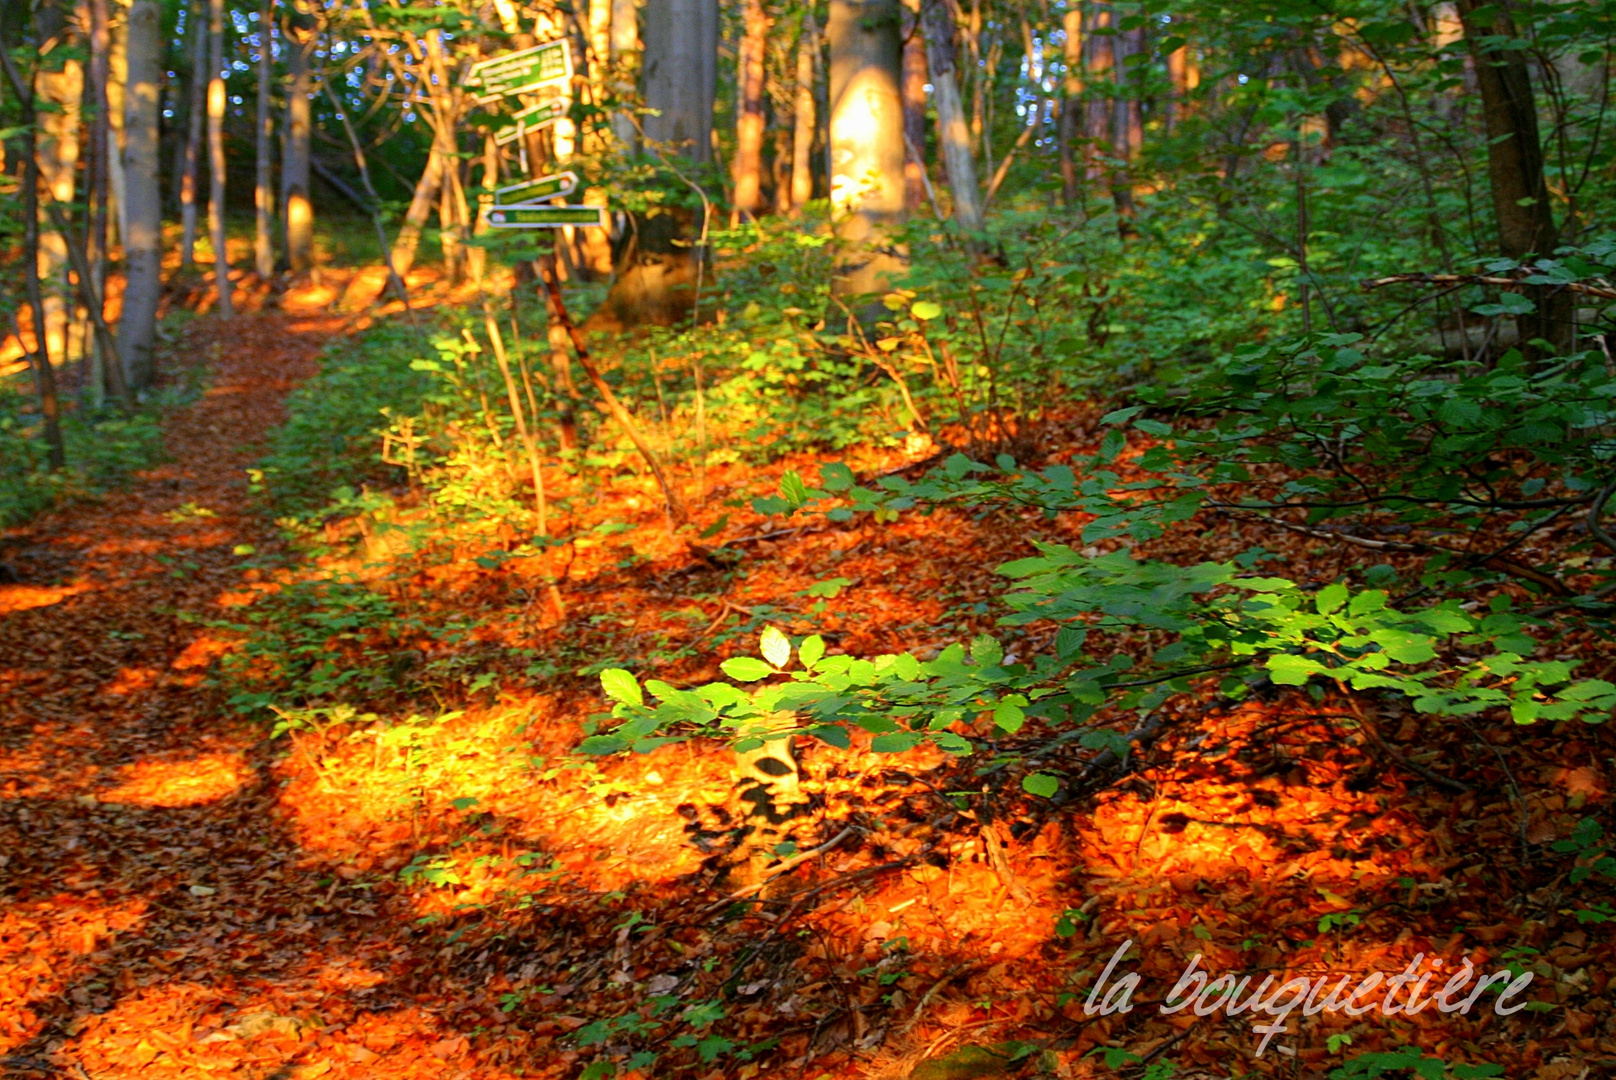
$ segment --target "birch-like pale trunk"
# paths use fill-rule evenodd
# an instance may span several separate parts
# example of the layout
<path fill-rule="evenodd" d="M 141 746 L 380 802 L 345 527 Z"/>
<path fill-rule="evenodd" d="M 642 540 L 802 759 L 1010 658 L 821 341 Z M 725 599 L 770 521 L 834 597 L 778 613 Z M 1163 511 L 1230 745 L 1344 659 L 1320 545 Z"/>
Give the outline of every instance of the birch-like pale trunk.
<path fill-rule="evenodd" d="M 966 116 L 957 79 L 955 39 L 956 25 L 950 4 L 940 0 L 923 6 L 923 22 L 937 121 L 937 133 L 951 192 L 955 220 L 968 234 L 981 231 L 983 221 L 970 124 Z"/>
<path fill-rule="evenodd" d="M 621 100 L 633 99 L 634 93 L 634 76 L 640 51 L 638 24 L 638 9 L 634 0 L 610 0 L 611 10 L 609 57 L 611 71 L 615 77 L 613 88 L 615 95 Z M 637 149 L 637 132 L 632 119 L 620 110 L 613 113 L 612 128 L 618 140 L 631 152 Z"/>
<path fill-rule="evenodd" d="M 226 163 L 223 126 L 226 108 L 226 89 L 223 71 L 224 0 L 209 0 L 209 48 L 207 117 L 210 175 L 209 223 L 211 243 L 214 250 L 214 277 L 220 315 L 228 319 L 234 315 L 225 227 Z"/>
<path fill-rule="evenodd" d="M 161 204 L 159 172 L 159 113 L 163 46 L 160 3 L 156 0 L 134 0 L 128 11 L 123 170 L 126 180 L 126 229 L 124 247 L 126 281 L 119 336 L 125 382 L 136 394 L 150 386 L 155 370 L 156 314 L 161 294 Z"/>

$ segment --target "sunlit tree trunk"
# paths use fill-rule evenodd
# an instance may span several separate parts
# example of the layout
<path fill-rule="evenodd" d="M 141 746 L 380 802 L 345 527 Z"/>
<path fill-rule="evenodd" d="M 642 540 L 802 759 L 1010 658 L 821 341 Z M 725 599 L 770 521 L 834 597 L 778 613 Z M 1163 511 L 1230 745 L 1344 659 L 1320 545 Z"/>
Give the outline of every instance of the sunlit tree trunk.
<path fill-rule="evenodd" d="M 1519 39 L 1508 2 L 1486 4 L 1493 17 L 1489 24 L 1478 24 L 1475 15 L 1482 9 L 1472 0 L 1459 0 L 1459 9 L 1475 60 L 1487 136 L 1488 172 L 1501 254 L 1510 259 L 1552 255 L 1559 241 L 1546 183 L 1533 87 L 1526 54 L 1514 48 L 1495 48 L 1496 41 L 1512 42 Z M 1556 352 L 1570 348 L 1574 334 L 1571 294 L 1564 290 L 1535 289 L 1536 314 L 1521 319 L 1521 339 L 1526 343 L 1538 337 L 1548 341 Z"/>
<path fill-rule="evenodd" d="M 928 200 L 927 193 L 925 153 L 925 130 L 928 74 L 925 41 L 918 23 L 922 0 L 904 0 L 902 71 L 902 94 L 905 149 L 905 208 L 912 212 L 925 206 Z"/>
<path fill-rule="evenodd" d="M 197 212 L 199 167 L 206 115 L 208 36 L 203 5 L 199 0 L 195 0 L 188 10 L 192 39 L 192 65 L 190 89 L 190 99 L 184 155 L 184 169 L 181 185 L 181 215 L 182 223 L 181 266 L 193 266 L 198 222 Z"/>
<path fill-rule="evenodd" d="M 126 279 L 119 338 L 125 381 L 137 393 L 151 385 L 155 367 L 156 314 L 161 292 L 161 208 L 159 172 L 159 106 L 163 45 L 161 29 L 161 7 L 157 0 L 134 0 L 128 11 L 123 170 L 127 181 L 127 231 L 124 237 Z"/>
<path fill-rule="evenodd" d="M 1164 127 L 1170 134 L 1188 113 L 1190 95 L 1199 86 L 1200 76 L 1198 61 L 1186 43 L 1167 55 L 1167 66 L 1169 81 L 1169 94 L 1164 111 Z"/>
<path fill-rule="evenodd" d="M 634 0 L 610 0 L 611 10 L 610 39 L 610 66 L 617 79 L 612 89 L 620 100 L 631 100 L 634 96 L 633 74 L 640 49 L 638 26 L 638 9 Z M 620 110 L 612 115 L 612 129 L 623 146 L 632 152 L 638 146 L 638 134 L 631 118 Z"/>
<path fill-rule="evenodd" d="M 94 119 L 87 138 L 90 146 L 88 180 L 89 210 L 87 239 L 87 258 L 91 268 L 94 297 L 105 297 L 107 253 L 109 123 L 107 93 L 111 46 L 108 0 L 89 0 L 90 48 L 90 106 Z M 115 372 L 122 373 L 119 357 L 104 355 L 97 336 L 87 329 L 91 398 L 97 406 L 103 400 L 107 377 L 105 365 L 111 363 Z M 104 315 L 104 305 L 101 313 L 85 312 L 87 323 L 93 328 L 96 314 Z"/>
<path fill-rule="evenodd" d="M 286 259 L 293 274 L 304 274 L 313 267 L 313 210 L 310 195 L 310 162 L 312 133 L 311 100 L 313 91 L 311 61 L 318 34 L 316 21 L 295 3 L 290 3 L 282 23 L 288 75 L 281 192 L 286 240 Z"/>
<path fill-rule="evenodd" d="M 770 22 L 762 0 L 743 0 L 744 30 L 737 61 L 738 101 L 736 128 L 736 149 L 732 169 L 734 192 L 733 210 L 736 215 L 757 216 L 760 204 L 762 153 L 765 122 L 764 111 L 765 51 Z"/>
<path fill-rule="evenodd" d="M 398 234 L 391 251 L 391 260 L 401 278 L 409 273 L 417 254 L 422 232 L 441 191 L 444 157 L 438 145 L 438 136 L 434 131 L 434 143 L 429 152 L 427 163 L 415 187 Z"/>
<path fill-rule="evenodd" d="M 1073 3 L 1063 17 L 1063 55 L 1065 73 L 1058 131 L 1058 145 L 1064 203 L 1070 208 L 1077 205 L 1081 196 L 1077 165 L 1072 146 L 1079 136 L 1079 121 L 1082 109 L 1083 81 L 1083 11 L 1079 4 Z"/>
<path fill-rule="evenodd" d="M 255 268 L 260 278 L 268 280 L 274 273 L 274 257 L 272 236 L 273 220 L 273 129 L 271 99 L 273 58 L 273 0 L 262 0 L 259 22 L 260 48 L 257 86 L 255 220 Z"/>
<path fill-rule="evenodd" d="M 214 276 L 220 314 L 227 318 L 234 314 L 231 290 L 225 221 L 226 163 L 223 127 L 226 109 L 226 87 L 223 75 L 224 0 L 209 0 L 209 50 L 207 114 L 210 178 L 209 221 L 211 243 L 214 250 Z M 131 176 L 131 189 L 136 184 Z"/>
<path fill-rule="evenodd" d="M 815 84 L 816 57 L 818 52 L 818 34 L 811 8 L 804 8 L 796 49 L 791 186 L 790 200 L 793 208 L 800 208 L 813 198 L 812 148 L 817 128 Z"/>
<path fill-rule="evenodd" d="M 109 231 L 116 234 L 108 239 L 109 246 L 124 243 L 128 232 L 126 191 L 123 161 L 126 102 L 128 26 L 127 9 L 121 6 L 113 8 L 114 16 L 110 23 L 111 46 L 108 61 L 107 102 L 108 137 L 107 154 L 110 213 L 108 219 Z"/>
<path fill-rule="evenodd" d="M 65 10 L 59 0 L 40 4 L 35 15 L 41 39 L 49 47 L 41 57 L 35 80 L 36 114 L 40 130 L 35 144 L 39 172 L 46 196 L 61 206 L 71 206 L 75 195 L 75 176 L 80 154 L 80 108 L 84 92 L 83 63 L 72 54 L 78 46 Z M 68 334 L 69 312 L 72 307 L 68 274 L 67 238 L 47 223 L 42 225 L 38 249 L 38 274 L 42 289 L 45 319 L 43 330 L 50 354 L 65 362 L 70 359 Z"/>
<path fill-rule="evenodd" d="M 904 263 L 884 234 L 902 220 L 904 207 L 903 122 L 900 82 L 901 75 L 900 8 L 896 0 L 831 0 L 827 32 L 830 54 L 830 134 L 833 169 L 831 191 L 837 231 L 841 246 L 833 290 L 845 294 L 865 294 L 885 289 Z"/>
<path fill-rule="evenodd" d="M 983 224 L 981 205 L 970 126 L 965 113 L 957 78 L 955 39 L 956 27 L 950 3 L 940 0 L 923 6 L 923 24 L 937 120 L 937 134 L 949 183 L 955 220 L 968 233 L 978 232 Z"/>

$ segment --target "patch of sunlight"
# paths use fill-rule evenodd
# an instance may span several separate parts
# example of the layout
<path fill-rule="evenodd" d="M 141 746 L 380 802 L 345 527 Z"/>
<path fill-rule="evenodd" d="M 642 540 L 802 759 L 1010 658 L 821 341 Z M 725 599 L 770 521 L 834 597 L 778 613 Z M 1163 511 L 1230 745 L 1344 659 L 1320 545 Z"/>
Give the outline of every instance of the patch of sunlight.
<path fill-rule="evenodd" d="M 40 587 L 24 585 L 0 585 L 0 614 L 6 614 L 54 605 L 67 598 L 90 591 L 92 587 L 87 581 L 69 585 L 49 587 Z"/>
<path fill-rule="evenodd" d="M 0 995 L 0 1054 L 17 1048 L 37 1037 L 42 1021 L 29 1004 L 68 995 L 77 1004 L 88 1004 L 87 991 L 73 983 L 93 970 L 106 955 L 95 956 L 107 939 L 142 922 L 146 907 L 145 901 L 106 905 L 58 898 L 41 903 L 13 905 L 0 914 L 0 987 L 6 988 Z"/>
<path fill-rule="evenodd" d="M 123 767 L 120 771 L 120 783 L 112 790 L 97 795 L 100 801 L 108 803 L 174 808 L 199 805 L 221 801 L 239 790 L 251 775 L 252 770 L 239 753 L 215 753 L 187 759 L 170 761 L 150 760 Z"/>

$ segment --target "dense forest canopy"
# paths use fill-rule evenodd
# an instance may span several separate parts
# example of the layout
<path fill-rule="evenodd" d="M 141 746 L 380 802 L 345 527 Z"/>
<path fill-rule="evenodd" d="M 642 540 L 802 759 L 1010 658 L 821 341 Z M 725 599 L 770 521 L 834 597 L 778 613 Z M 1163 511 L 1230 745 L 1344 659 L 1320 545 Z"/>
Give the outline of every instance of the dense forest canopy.
<path fill-rule="evenodd" d="M 749 1077 L 1586 1077 L 1616 1061 L 1616 1015 L 1605 996 L 1616 883 L 1610 831 L 1616 670 L 1616 121 L 1610 108 L 1616 4 L 1603 0 L 723 0 L 11 0 L 0 17 L 0 1073 L 84 1075 Z"/>

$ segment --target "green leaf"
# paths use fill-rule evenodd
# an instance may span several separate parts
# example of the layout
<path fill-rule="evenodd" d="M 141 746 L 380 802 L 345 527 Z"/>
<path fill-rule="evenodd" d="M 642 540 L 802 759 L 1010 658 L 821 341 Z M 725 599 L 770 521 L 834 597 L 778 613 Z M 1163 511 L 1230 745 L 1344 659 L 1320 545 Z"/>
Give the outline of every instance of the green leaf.
<path fill-rule="evenodd" d="M 1330 584 L 1319 591 L 1316 598 L 1316 609 L 1319 614 L 1326 615 L 1330 614 L 1341 608 L 1347 601 L 1349 593 L 1347 586 L 1338 582 Z"/>
<path fill-rule="evenodd" d="M 1025 776 L 1022 781 L 1023 790 L 1030 794 L 1044 798 L 1051 798 L 1059 789 L 1059 781 L 1057 777 L 1044 773 L 1032 773 Z"/>
<path fill-rule="evenodd" d="M 1009 702 L 1002 702 L 994 709 L 993 716 L 996 725 L 1005 732 L 1013 734 L 1020 730 L 1025 721 L 1025 713 L 1022 708 Z"/>
<path fill-rule="evenodd" d="M 734 679 L 744 682 L 754 682 L 765 678 L 774 673 L 774 669 L 759 659 L 748 657 L 734 657 L 723 662 L 721 668 L 725 674 Z"/>
<path fill-rule="evenodd" d="M 805 668 L 812 670 L 824 655 L 826 646 L 823 638 L 818 635 L 813 635 L 804 640 L 799 648 L 799 659 Z"/>
<path fill-rule="evenodd" d="M 879 735 L 871 741 L 871 750 L 878 753 L 895 753 L 907 751 L 919 743 L 923 737 L 918 733 L 907 731 L 897 731 Z"/>
<path fill-rule="evenodd" d="M 781 631 L 771 625 L 763 630 L 760 640 L 760 653 L 775 669 L 782 669 L 789 664 L 792 650 L 789 640 Z"/>
<path fill-rule="evenodd" d="M 919 301 L 911 306 L 910 313 L 915 319 L 927 321 L 941 317 L 943 308 L 938 304 L 931 301 Z"/>
<path fill-rule="evenodd" d="M 1269 658 L 1266 665 L 1271 681 L 1279 685 L 1304 685 L 1313 674 L 1327 673 L 1328 669 L 1323 665 L 1305 657 L 1289 654 L 1279 654 Z"/>
<path fill-rule="evenodd" d="M 626 670 L 618 668 L 610 668 L 601 672 L 600 679 L 604 691 L 611 698 L 622 703 L 637 706 L 644 704 L 644 698 L 640 687 L 633 675 Z"/>

